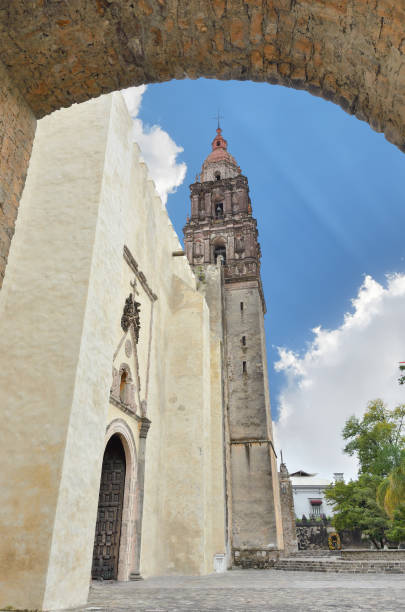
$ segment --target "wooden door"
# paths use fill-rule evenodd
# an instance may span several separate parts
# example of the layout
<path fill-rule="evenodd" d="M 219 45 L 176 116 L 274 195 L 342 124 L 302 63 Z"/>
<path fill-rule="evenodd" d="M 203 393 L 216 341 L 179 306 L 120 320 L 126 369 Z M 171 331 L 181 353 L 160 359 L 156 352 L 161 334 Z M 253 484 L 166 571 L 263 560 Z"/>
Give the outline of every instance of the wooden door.
<path fill-rule="evenodd" d="M 93 579 L 116 580 L 118 572 L 118 564 L 122 514 L 125 479 L 125 453 L 119 437 L 115 435 L 109 440 L 104 454 L 100 487 L 97 521 L 96 525 L 93 558 L 92 575 Z"/>

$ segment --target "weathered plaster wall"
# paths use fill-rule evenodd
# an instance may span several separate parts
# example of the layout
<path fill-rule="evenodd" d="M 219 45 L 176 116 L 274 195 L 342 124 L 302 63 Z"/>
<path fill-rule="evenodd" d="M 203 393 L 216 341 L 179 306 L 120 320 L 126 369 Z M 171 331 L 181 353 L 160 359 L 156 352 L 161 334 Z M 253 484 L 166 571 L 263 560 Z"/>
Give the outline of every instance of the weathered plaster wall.
<path fill-rule="evenodd" d="M 25 608 L 57 607 L 70 590 L 68 601 L 72 605 L 83 601 L 83 593 L 88 587 L 89 558 L 83 559 L 82 550 L 91 535 L 86 523 L 94 521 L 95 503 L 91 493 L 98 485 L 100 455 L 105 426 L 105 402 L 111 358 L 110 312 L 107 304 L 115 304 L 111 287 L 104 287 L 96 245 L 102 240 L 106 222 L 116 225 L 100 195 L 109 122 L 111 99 L 105 98 L 76 112 L 61 111 L 41 122 L 31 161 L 30 171 L 17 225 L 17 236 L 12 248 L 0 302 L 1 405 L 5 411 L 2 422 L 2 490 L 9 493 L 3 496 L 1 563 L 1 605 Z M 97 339 L 89 330 L 89 317 L 100 321 L 100 335 Z M 113 257 L 106 262 L 109 271 L 117 272 L 118 259 Z M 87 124 L 86 136 L 82 133 L 83 123 Z M 72 157 L 72 146 L 77 154 Z"/>
<path fill-rule="evenodd" d="M 159 476 L 163 502 L 161 510 L 162 530 L 160 567 L 172 573 L 179 567 L 186 574 L 197 574 L 212 570 L 213 562 L 208 557 L 206 543 L 210 538 L 210 523 L 208 519 L 207 506 L 210 487 L 210 394 L 209 313 L 204 298 L 180 280 L 174 277 L 171 298 L 171 323 L 167 338 L 167 350 L 165 356 L 168 365 L 166 379 L 165 431 L 160 442 L 166 449 L 162 457 L 162 467 Z"/>
<path fill-rule="evenodd" d="M 226 414 L 227 396 L 227 383 L 225 357 L 224 312 L 224 295 L 223 266 L 219 263 L 195 268 L 199 291 L 204 295 L 208 305 L 210 314 L 211 350 L 211 422 L 212 486 L 209 496 L 211 507 L 210 514 L 213 518 L 212 541 L 213 549 L 219 554 L 226 554 L 225 565 L 229 566 L 231 562 L 230 557 L 231 527 L 230 506 L 229 502 L 231 489 L 229 463 L 229 428 Z M 226 542 L 226 550 L 224 550 L 224 542 Z M 225 497 L 226 503 L 221 502 Z"/>
<path fill-rule="evenodd" d="M 147 574 L 187 570 L 197 573 L 212 571 L 212 540 L 203 529 L 204 521 L 212 525 L 206 493 L 211 486 L 213 469 L 210 445 L 210 343 L 208 310 L 203 297 L 196 291 L 194 277 L 185 258 L 173 258 L 171 254 L 180 244 L 132 140 L 132 124 L 121 96 L 116 94 L 51 115 L 40 122 L 0 302 L 0 395 L 4 413 L 2 420 L 2 545 L 0 606 L 53 609 L 84 605 L 89 583 L 101 465 L 107 424 L 117 418 L 117 409 L 109 405 L 113 357 L 122 334 L 120 323 L 123 307 L 134 277 L 122 255 L 126 244 L 158 298 L 155 305 L 148 388 L 147 384 L 148 336 L 151 311 L 144 293 L 139 292 L 142 305 L 139 364 L 142 399 L 147 398 L 147 416 L 152 422 L 146 445 L 145 517 L 141 569 Z M 121 418 L 129 425 L 139 446 L 139 425 L 122 413 Z M 186 413 L 174 411 L 170 400 L 175 392 Z M 184 513 L 174 516 L 181 488 Z M 189 340 L 194 337 L 193 350 L 201 359 L 195 366 Z M 181 293 L 187 297 L 183 311 L 178 302 Z M 183 533 L 198 534 L 187 539 Z M 162 557 L 162 546 L 169 550 Z"/>

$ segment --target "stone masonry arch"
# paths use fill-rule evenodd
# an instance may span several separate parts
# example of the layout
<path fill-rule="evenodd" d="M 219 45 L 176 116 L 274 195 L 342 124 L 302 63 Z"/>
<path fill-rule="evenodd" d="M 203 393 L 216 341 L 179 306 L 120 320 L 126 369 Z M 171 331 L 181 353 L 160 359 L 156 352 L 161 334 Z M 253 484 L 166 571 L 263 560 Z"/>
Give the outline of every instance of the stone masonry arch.
<path fill-rule="evenodd" d="M 73 0 L 68 3 L 39 0 L 30 3 L 16 0 L 0 10 L 0 114 L 2 118 L 0 137 L 0 202 L 1 214 L 0 279 L 3 275 L 35 129 L 35 120 L 59 108 L 129 86 L 177 79 L 202 77 L 275 83 L 304 90 L 334 102 L 385 135 L 390 142 L 405 151 L 405 0 L 125 0 Z"/>

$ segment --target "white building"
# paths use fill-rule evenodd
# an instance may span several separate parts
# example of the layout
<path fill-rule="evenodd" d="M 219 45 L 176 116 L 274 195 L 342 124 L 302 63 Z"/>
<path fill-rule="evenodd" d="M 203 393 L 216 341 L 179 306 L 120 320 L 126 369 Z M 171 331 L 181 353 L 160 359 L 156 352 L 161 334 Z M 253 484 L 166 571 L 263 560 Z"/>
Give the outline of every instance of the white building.
<path fill-rule="evenodd" d="M 316 518 L 324 516 L 329 517 L 334 513 L 331 504 L 326 501 L 325 494 L 325 490 L 333 481 L 328 479 L 318 477 L 316 473 L 308 473 L 302 470 L 290 474 L 293 492 L 294 506 L 295 514 L 297 518 L 301 519 L 304 514 L 306 518 Z M 334 481 L 340 480 L 343 480 L 343 473 L 334 473 Z"/>

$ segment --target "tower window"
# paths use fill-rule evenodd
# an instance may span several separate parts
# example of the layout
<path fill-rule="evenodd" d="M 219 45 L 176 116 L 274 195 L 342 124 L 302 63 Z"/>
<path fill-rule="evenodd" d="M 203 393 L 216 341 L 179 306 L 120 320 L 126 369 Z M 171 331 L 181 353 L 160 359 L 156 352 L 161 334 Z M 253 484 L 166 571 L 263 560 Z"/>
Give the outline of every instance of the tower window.
<path fill-rule="evenodd" d="M 240 302 L 240 311 L 243 312 L 244 308 L 244 303 L 242 302 Z"/>
<path fill-rule="evenodd" d="M 242 364 L 242 370 L 245 375 L 247 372 L 247 370 L 246 361 L 243 361 Z"/>
<path fill-rule="evenodd" d="M 217 146 L 220 146 L 221 142 L 220 144 L 220 141 L 217 141 L 216 145 L 217 143 Z"/>
<path fill-rule="evenodd" d="M 217 181 L 220 180 L 221 176 L 219 172 L 216 172 L 215 174 L 215 178 Z"/>
<path fill-rule="evenodd" d="M 223 212 L 223 203 L 221 202 L 222 203 L 217 203 L 215 207 L 215 214 L 216 218 L 222 218 L 224 213 Z"/>
<path fill-rule="evenodd" d="M 223 265 L 226 261 L 226 247 L 221 245 L 217 245 L 214 249 L 214 260 L 216 264 L 219 256 L 222 256 L 223 260 Z"/>
<path fill-rule="evenodd" d="M 245 346 L 246 346 L 246 336 L 242 336 L 242 345 Z"/>

